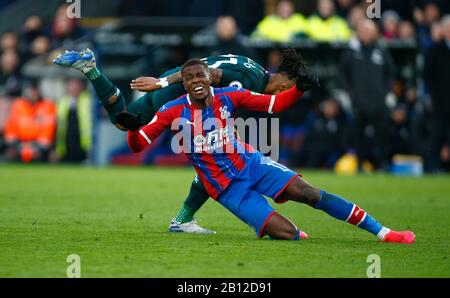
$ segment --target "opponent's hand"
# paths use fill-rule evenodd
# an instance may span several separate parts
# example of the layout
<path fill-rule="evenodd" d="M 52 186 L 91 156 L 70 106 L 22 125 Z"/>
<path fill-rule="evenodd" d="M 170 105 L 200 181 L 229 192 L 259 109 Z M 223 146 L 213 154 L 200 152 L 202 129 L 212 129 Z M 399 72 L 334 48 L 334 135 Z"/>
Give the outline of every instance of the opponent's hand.
<path fill-rule="evenodd" d="M 307 74 L 299 74 L 296 80 L 296 86 L 297 90 L 304 92 L 308 91 L 313 89 L 320 88 L 320 84 L 319 79 L 315 76 Z"/>
<path fill-rule="evenodd" d="M 124 128 L 131 131 L 135 131 L 139 129 L 141 126 L 141 114 L 139 113 L 136 115 L 132 114 L 127 111 L 123 111 L 116 115 L 116 120 L 119 125 Z"/>
<path fill-rule="evenodd" d="M 130 86 L 132 90 L 138 90 L 142 92 L 148 92 L 156 90 L 162 88 L 162 84 L 157 84 L 161 81 L 157 78 L 151 77 L 140 77 L 131 81 Z"/>

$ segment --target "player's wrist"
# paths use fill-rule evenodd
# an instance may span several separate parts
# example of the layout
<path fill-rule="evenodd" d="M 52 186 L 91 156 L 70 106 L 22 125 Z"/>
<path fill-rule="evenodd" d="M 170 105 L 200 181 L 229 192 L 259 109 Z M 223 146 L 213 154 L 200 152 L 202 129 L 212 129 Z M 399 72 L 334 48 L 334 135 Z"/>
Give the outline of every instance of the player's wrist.
<path fill-rule="evenodd" d="M 166 77 L 162 77 L 164 78 L 161 78 L 157 81 L 159 82 L 154 83 L 159 86 L 161 87 L 159 88 L 164 88 L 169 86 L 168 78 Z"/>

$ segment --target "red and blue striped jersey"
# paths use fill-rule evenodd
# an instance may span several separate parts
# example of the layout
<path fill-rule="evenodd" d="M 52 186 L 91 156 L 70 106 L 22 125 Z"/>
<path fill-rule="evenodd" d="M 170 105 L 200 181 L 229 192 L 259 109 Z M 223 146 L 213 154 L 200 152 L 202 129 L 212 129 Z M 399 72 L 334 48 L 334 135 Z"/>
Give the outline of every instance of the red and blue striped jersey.
<path fill-rule="evenodd" d="M 237 108 L 244 108 L 255 111 L 265 111 L 270 113 L 283 111 L 299 99 L 303 93 L 294 87 L 276 95 L 264 95 L 234 87 L 226 88 L 211 88 L 212 102 L 208 107 L 201 107 L 191 102 L 189 94 L 182 96 L 175 100 L 169 102 L 162 106 L 149 123 L 138 130 L 128 134 L 128 143 L 133 152 L 140 152 L 160 135 L 168 127 L 175 135 L 176 142 L 181 150 L 189 158 L 210 196 L 215 199 L 224 191 L 233 179 L 246 165 L 249 160 L 256 151 L 249 145 L 239 140 L 234 129 L 234 120 Z"/>

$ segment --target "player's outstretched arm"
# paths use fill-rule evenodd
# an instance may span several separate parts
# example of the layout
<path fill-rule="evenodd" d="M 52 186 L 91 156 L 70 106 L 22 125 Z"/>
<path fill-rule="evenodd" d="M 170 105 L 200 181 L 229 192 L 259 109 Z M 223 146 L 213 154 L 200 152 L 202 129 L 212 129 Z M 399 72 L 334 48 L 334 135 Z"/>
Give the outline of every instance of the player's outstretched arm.
<path fill-rule="evenodd" d="M 167 87 L 170 85 L 178 83 L 182 83 L 182 79 L 181 72 L 178 71 L 166 77 L 159 78 L 151 77 L 140 77 L 131 81 L 130 86 L 131 90 L 137 90 L 143 92 L 149 92 L 163 88 Z M 223 70 L 217 69 L 209 68 L 213 81 L 212 84 L 216 87 L 220 82 L 222 76 Z"/>
<path fill-rule="evenodd" d="M 229 94 L 236 108 L 243 108 L 254 111 L 271 113 L 278 113 L 286 110 L 295 103 L 303 96 L 304 92 L 320 87 L 319 79 L 316 76 L 300 74 L 297 79 L 295 86 L 276 95 L 260 94 L 254 93 L 244 89 L 239 89 Z"/>
<path fill-rule="evenodd" d="M 141 152 L 142 151 L 155 140 L 158 138 L 165 129 L 170 127 L 173 119 L 173 110 L 167 109 L 162 112 L 161 111 L 157 112 L 151 121 L 146 125 L 139 127 L 132 127 L 133 129 L 128 129 L 128 144 L 131 150 L 135 153 Z M 135 119 L 133 118 L 134 116 L 124 111 L 119 118 L 121 122 L 121 125 L 127 125 L 127 121 L 134 123 Z"/>

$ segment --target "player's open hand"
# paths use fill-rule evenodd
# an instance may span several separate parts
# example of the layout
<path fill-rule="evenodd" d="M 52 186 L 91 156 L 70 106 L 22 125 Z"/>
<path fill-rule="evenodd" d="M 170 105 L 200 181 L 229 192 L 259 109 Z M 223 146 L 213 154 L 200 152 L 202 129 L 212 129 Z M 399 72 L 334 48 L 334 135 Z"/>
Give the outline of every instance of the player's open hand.
<path fill-rule="evenodd" d="M 161 81 L 157 78 L 151 77 L 140 77 L 131 81 L 130 86 L 132 90 L 137 90 L 143 92 L 148 92 L 156 90 L 161 88 L 162 86 L 158 83 Z"/>

